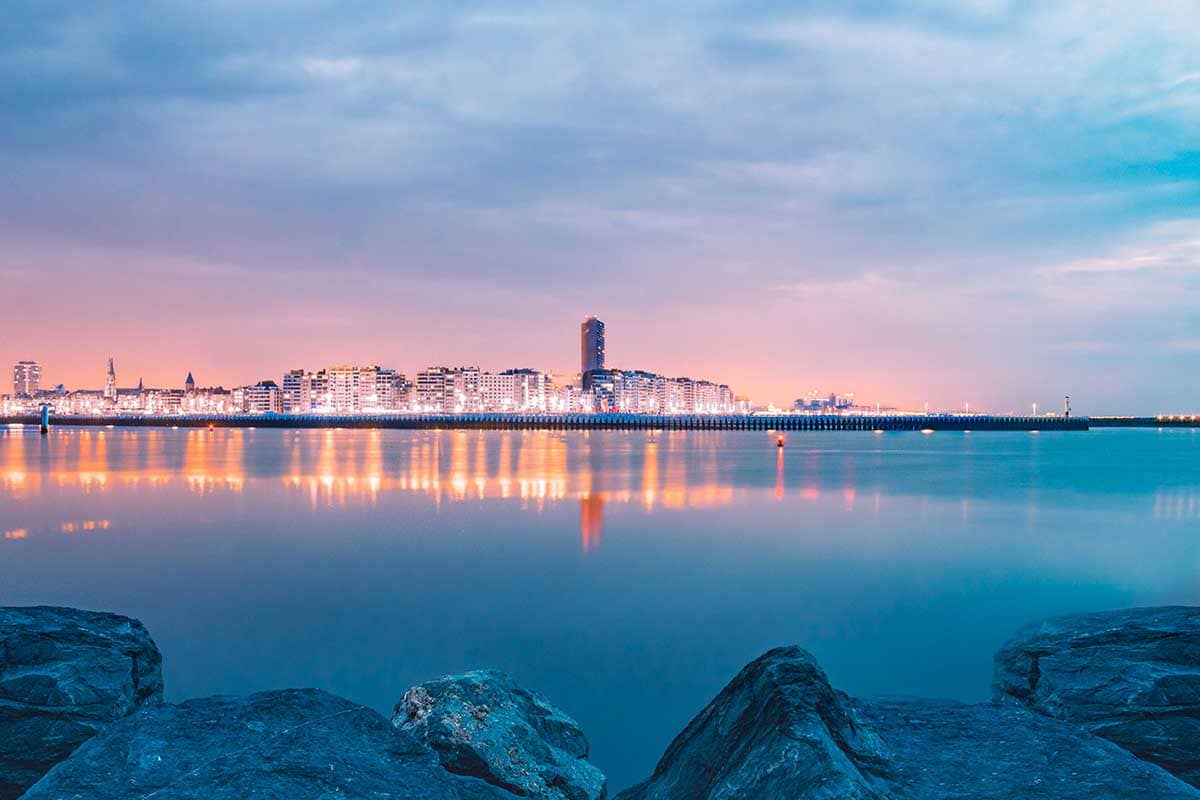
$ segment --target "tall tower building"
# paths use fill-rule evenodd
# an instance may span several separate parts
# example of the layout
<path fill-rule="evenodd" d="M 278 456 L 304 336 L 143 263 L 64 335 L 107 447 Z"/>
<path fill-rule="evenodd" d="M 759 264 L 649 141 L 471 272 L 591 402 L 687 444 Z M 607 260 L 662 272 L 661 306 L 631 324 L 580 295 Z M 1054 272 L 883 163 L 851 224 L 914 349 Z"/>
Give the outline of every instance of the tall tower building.
<path fill-rule="evenodd" d="M 19 361 L 13 366 L 13 380 L 14 394 L 20 396 L 34 396 L 40 389 L 41 371 L 39 363 L 33 361 Z"/>
<path fill-rule="evenodd" d="M 591 371 L 605 369 L 605 326 L 603 322 L 594 316 L 588 316 L 581 325 L 581 372 L 585 375 Z"/>
<path fill-rule="evenodd" d="M 192 374 L 189 370 L 185 381 L 184 388 L 186 394 L 191 394 L 195 392 L 195 382 Z"/>
<path fill-rule="evenodd" d="M 117 395 L 115 370 L 113 358 L 111 356 L 108 358 L 104 392 L 104 398 L 112 402 L 116 401 Z"/>

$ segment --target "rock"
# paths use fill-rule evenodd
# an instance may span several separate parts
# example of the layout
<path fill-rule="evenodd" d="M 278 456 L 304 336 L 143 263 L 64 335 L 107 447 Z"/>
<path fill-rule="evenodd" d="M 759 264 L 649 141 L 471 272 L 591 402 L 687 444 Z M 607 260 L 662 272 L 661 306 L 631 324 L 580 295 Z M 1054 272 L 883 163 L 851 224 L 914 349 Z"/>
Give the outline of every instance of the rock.
<path fill-rule="evenodd" d="M 588 762 L 589 745 L 585 735 L 574 720 L 540 696 L 517 685 L 508 675 L 498 671 L 475 671 L 460 675 L 449 676 L 411 688 L 396 707 L 391 722 L 436 750 L 445 768 L 453 773 L 477 777 L 517 795 L 554 800 L 603 800 L 607 794 L 604 774 Z"/>
<path fill-rule="evenodd" d="M 794 647 L 772 650 L 746 667 L 687 727 L 668 748 L 649 781 L 620 794 L 616 800 L 756 800 L 761 797 L 794 800 L 1084 800 L 1200 800 L 1200 792 L 1162 770 L 1071 724 L 1046 718 L 1014 706 L 961 704 L 935 701 L 871 702 L 856 701 L 833 689 L 809 653 Z"/>
<path fill-rule="evenodd" d="M 995 655 L 994 698 L 1018 702 L 1046 716 L 1071 721 L 1180 777 L 1194 786 L 1200 786 L 1200 608 L 1162 607 L 1056 617 L 1025 627 Z"/>
<path fill-rule="evenodd" d="M 0 800 L 15 798 L 105 726 L 128 715 L 147 704 L 161 702 L 163 690 L 160 653 L 141 622 L 117 615 L 51 607 L 0 607 Z"/>
<path fill-rule="evenodd" d="M 433 752 L 371 710 L 316 689 L 269 691 L 241 698 L 217 697 L 189 701 L 179 705 L 154 705 L 106 728 L 38 782 L 21 800 L 123 800 L 152 797 L 156 800 L 349 800 L 360 798 L 399 800 L 512 800 L 510 795 L 477 779 L 456 776 L 444 770 Z"/>
<path fill-rule="evenodd" d="M 1105 800 L 1200 800 L 1200 792 L 1156 766 L 1138 759 L 1116 746 L 1068 723 L 1053 720 L 1014 706 L 972 705 L 933 701 L 856 703 L 856 717 L 884 740 L 891 768 L 891 790 L 886 795 L 893 800 Z"/>
<path fill-rule="evenodd" d="M 811 655 L 796 647 L 774 649 L 747 665 L 669 746 L 650 780 L 619 795 L 618 800 L 731 800 L 735 798 L 775 798 L 823 800 L 882 800 L 889 797 L 887 777 L 890 769 L 881 741 L 874 733 L 857 725 L 845 696 L 835 692 Z"/>

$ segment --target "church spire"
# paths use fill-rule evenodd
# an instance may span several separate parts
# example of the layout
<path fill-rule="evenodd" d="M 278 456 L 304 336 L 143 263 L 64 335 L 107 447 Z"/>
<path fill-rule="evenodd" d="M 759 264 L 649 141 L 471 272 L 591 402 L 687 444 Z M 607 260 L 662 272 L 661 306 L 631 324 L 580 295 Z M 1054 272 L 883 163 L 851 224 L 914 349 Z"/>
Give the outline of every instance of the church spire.
<path fill-rule="evenodd" d="M 107 364 L 107 368 L 105 381 L 104 396 L 106 400 L 115 402 L 117 396 L 116 385 L 116 377 L 113 357 L 109 356 Z"/>

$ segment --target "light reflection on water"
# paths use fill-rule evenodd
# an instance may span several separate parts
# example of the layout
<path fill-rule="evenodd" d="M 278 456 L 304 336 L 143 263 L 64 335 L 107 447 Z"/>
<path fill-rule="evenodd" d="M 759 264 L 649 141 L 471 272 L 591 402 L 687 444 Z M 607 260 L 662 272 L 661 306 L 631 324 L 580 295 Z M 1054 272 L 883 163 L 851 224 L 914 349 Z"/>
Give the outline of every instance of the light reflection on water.
<path fill-rule="evenodd" d="M 283 686 L 318 685 L 386 711 L 409 684 L 440 674 L 484 665 L 505 668 L 579 717 L 615 790 L 645 776 L 669 740 L 742 664 L 769 646 L 794 642 L 813 650 L 839 686 L 857 694 L 926 694 L 979 700 L 987 696 L 991 655 L 1009 633 L 1031 618 L 1074 610 L 1200 600 L 1197 551 L 1200 437 L 1191 431 L 1100 431 L 1057 434 L 792 434 L 781 451 L 767 433 L 519 432 L 57 428 L 44 438 L 33 428 L 0 428 L 0 603 L 57 603 L 115 610 L 144 619 L 163 649 L 171 698 Z"/>
<path fill-rule="evenodd" d="M 635 439 L 640 467 L 634 469 L 634 442 L 623 452 L 599 454 L 606 463 L 597 466 L 592 440 L 607 434 L 568 434 L 533 431 L 493 433 L 453 431 L 406 434 L 398 443 L 396 432 L 292 431 L 282 433 L 195 429 L 171 433 L 169 441 L 179 452 L 155 452 L 168 439 L 157 429 L 60 429 L 50 441 L 9 435 L 0 490 L 11 499 L 38 498 L 52 485 L 60 493 L 127 493 L 184 488 L 191 494 L 245 493 L 247 480 L 258 482 L 257 491 L 270 492 L 266 484 L 277 477 L 288 500 L 304 499 L 312 510 L 377 504 L 381 494 L 404 493 L 423 495 L 435 503 L 475 500 L 520 500 L 521 511 L 544 512 L 546 503 L 577 502 L 580 513 L 580 546 L 587 553 L 599 546 L 605 507 L 636 504 L 647 510 L 697 508 L 733 503 L 735 488 L 722 472 L 718 448 L 699 452 L 679 445 L 688 434 L 673 432 Z M 46 531 L 94 530 L 95 523 L 66 521 L 42 526 Z M 275 457 L 260 461 L 254 437 L 267 438 Z M 778 452 L 776 498 L 783 499 L 783 451 Z M 29 460 L 39 460 L 37 471 L 28 470 Z M 844 490 L 852 499 L 854 488 Z"/>

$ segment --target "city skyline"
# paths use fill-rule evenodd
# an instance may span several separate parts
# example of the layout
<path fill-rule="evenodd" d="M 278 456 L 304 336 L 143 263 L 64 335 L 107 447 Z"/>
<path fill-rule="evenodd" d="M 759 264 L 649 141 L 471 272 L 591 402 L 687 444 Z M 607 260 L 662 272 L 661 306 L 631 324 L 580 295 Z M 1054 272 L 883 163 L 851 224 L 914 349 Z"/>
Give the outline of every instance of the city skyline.
<path fill-rule="evenodd" d="M 753 405 L 748 398 L 736 398 L 729 386 L 701 378 L 670 376 L 639 369 L 606 367 L 605 324 L 590 315 L 581 323 L 581 371 L 564 375 L 525 366 L 493 372 L 475 365 L 430 365 L 411 373 L 372 362 L 330 365 L 316 369 L 288 368 L 278 381 L 270 377 L 243 384 L 200 386 L 189 369 L 182 385 L 146 386 L 140 376 L 136 389 L 120 388 L 114 356 L 107 357 L 103 390 L 60 384 L 40 390 L 41 364 L 27 359 L 13 366 L 13 393 L 3 395 L 3 414 L 35 410 L 45 401 L 59 414 L 218 414 L 237 413 L 308 414 L 512 412 L 586 413 L 606 411 L 647 414 L 714 414 L 752 411 Z"/>
<path fill-rule="evenodd" d="M 0 279 L 13 298 L 0 319 L 0 364 L 35 357 L 55 383 L 94 385 L 96 362 L 113 353 L 152 384 L 176 383 L 175 364 L 234 385 L 291 363 L 534 364 L 565 373 L 576 363 L 575 343 L 549 334 L 598 312 L 624 362 L 682 374 L 716 374 L 752 397 L 786 404 L 799 386 L 846 387 L 905 406 L 1021 408 L 1071 394 L 1083 410 L 1189 409 L 1199 396 L 1200 172 L 1193 137 L 1200 120 L 1200 56 L 1191 40 L 1195 6 L 1182 0 L 1157 2 L 1152 13 L 1120 3 L 915 2 L 911 4 L 658 4 L 530 10 L 515 4 L 448 6 L 313 3 L 302 8 L 214 6 L 187 0 L 148 16 L 118 5 L 17 3 L 0 69 L 8 90 L 0 152 L 7 190 L 0 199 Z"/>

